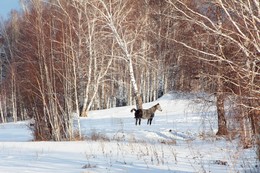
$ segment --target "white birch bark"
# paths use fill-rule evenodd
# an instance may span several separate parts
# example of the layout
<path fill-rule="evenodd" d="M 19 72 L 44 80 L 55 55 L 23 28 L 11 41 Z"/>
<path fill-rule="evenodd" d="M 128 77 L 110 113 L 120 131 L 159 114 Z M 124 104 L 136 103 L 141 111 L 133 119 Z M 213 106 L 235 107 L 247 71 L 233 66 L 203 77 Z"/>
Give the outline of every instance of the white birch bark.
<path fill-rule="evenodd" d="M 129 69 L 129 73 L 130 79 L 135 97 L 136 99 L 137 108 L 140 109 L 142 108 L 142 99 L 139 92 L 135 76 L 134 72 L 133 67 L 132 57 L 128 49 L 128 45 L 126 44 L 130 41 L 125 38 L 124 39 L 124 35 L 120 34 L 118 28 L 122 27 L 115 24 L 114 17 L 120 17 L 118 16 L 114 16 L 110 8 L 109 10 L 109 4 L 106 4 L 103 0 L 99 0 L 99 1 L 104 9 L 104 12 L 100 9 L 98 7 L 94 6 L 94 8 L 96 8 L 104 18 L 114 37 L 124 56 L 124 58 L 127 63 Z"/>

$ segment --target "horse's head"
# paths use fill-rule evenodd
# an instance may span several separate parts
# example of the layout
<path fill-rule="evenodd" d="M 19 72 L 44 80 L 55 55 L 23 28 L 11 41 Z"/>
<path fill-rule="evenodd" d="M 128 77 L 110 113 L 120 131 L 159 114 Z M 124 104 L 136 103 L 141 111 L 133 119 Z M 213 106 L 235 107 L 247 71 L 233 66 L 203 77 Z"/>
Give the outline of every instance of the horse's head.
<path fill-rule="evenodd" d="M 161 107 L 159 103 L 156 104 L 156 109 L 160 111 L 162 111 Z"/>

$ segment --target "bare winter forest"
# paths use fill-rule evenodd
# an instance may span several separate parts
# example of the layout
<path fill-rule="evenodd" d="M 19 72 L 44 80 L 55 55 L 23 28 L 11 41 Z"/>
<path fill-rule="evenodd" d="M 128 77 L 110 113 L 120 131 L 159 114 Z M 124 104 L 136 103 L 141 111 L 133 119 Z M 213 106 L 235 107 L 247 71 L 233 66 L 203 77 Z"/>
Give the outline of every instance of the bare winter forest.
<path fill-rule="evenodd" d="M 71 117 L 72 113 L 83 116 L 88 116 L 88 111 L 136 104 L 137 108 L 142 108 L 142 103 L 153 101 L 171 90 L 190 92 L 200 92 L 215 95 L 218 117 L 218 130 L 217 135 L 226 135 L 230 133 L 240 133 L 242 143 L 245 148 L 260 144 L 260 17 L 260 5 L 258 0 L 160 0 L 21 0 L 22 11 L 12 11 L 8 20 L 0 22 L 0 51 L 1 55 L 0 78 L 0 122 L 24 120 L 30 118 L 35 120 L 34 136 L 36 140 L 71 140 L 76 137 L 72 130 Z M 232 124 L 236 127 L 230 130 L 227 124 Z M 228 119 L 226 111 L 230 114 Z M 227 111 L 226 102 L 229 106 Z"/>

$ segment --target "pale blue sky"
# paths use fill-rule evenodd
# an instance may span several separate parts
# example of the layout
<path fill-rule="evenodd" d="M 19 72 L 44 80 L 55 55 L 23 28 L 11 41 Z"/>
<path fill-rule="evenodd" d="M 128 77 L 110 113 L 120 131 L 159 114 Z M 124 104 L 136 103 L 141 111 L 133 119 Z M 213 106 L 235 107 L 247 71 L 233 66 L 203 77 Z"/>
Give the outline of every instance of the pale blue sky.
<path fill-rule="evenodd" d="M 7 19 L 8 16 L 11 10 L 11 9 L 15 9 L 19 10 L 20 7 L 19 0 L 0 0 L 0 18 Z"/>

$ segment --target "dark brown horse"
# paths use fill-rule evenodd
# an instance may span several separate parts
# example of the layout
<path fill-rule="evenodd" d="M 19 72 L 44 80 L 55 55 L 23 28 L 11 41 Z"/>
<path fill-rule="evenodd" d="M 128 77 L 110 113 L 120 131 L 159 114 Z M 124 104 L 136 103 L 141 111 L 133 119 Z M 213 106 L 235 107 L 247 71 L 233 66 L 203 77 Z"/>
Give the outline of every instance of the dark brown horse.
<path fill-rule="evenodd" d="M 156 110 L 162 111 L 162 110 L 159 103 L 157 103 L 157 104 L 148 109 L 137 109 L 137 111 L 134 107 L 131 111 L 131 112 L 135 111 L 135 115 L 136 123 L 135 122 L 136 126 L 139 119 L 139 126 L 141 123 L 141 119 L 148 119 L 147 124 L 150 124 L 151 125 L 154 115 Z"/>

